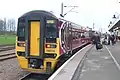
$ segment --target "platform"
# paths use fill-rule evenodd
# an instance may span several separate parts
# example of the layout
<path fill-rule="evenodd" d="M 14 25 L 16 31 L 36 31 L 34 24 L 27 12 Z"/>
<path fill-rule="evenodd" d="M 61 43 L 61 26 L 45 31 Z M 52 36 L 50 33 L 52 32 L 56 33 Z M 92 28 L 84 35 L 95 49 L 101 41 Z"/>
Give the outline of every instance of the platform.
<path fill-rule="evenodd" d="M 89 45 L 85 47 L 79 51 L 68 60 L 54 73 L 48 80 L 71 80 L 73 75 L 74 75 L 74 73 L 77 68 L 77 67 L 82 60 L 85 55 L 87 51 L 91 49 L 93 45 L 89 44 L 91 45 Z"/>
<path fill-rule="evenodd" d="M 112 46 L 113 45 L 107 46 L 105 45 L 102 50 L 98 50 L 98 52 L 95 48 L 95 46 L 90 45 L 79 51 L 78 51 L 76 55 L 75 55 L 67 62 L 56 71 L 48 80 L 120 80 L 120 42 L 118 42 L 118 43 Z"/>
<path fill-rule="evenodd" d="M 118 44 L 113 46 L 112 45 L 110 46 L 104 46 L 102 50 L 97 51 L 94 46 L 93 48 L 92 48 L 87 55 L 86 59 L 85 59 L 83 67 L 81 72 L 74 75 L 78 76 L 79 77 L 72 79 L 75 80 L 120 80 L 120 72 L 118 62 L 115 60 L 118 59 L 117 57 L 115 59 L 114 56 L 115 56 L 120 55 L 120 45 Z M 119 57 L 119 61 L 120 60 L 120 56 L 118 56 Z"/>

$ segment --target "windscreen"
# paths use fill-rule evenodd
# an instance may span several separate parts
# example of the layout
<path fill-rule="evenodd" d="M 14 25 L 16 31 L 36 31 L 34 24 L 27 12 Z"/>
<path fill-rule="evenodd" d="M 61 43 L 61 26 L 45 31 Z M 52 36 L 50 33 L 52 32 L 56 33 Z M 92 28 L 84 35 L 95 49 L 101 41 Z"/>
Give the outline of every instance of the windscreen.
<path fill-rule="evenodd" d="M 18 24 L 17 32 L 18 40 L 19 41 L 25 41 L 25 27 L 24 23 L 19 21 Z"/>
<path fill-rule="evenodd" d="M 58 36 L 58 28 L 55 20 L 47 20 L 46 29 L 46 38 L 57 38 Z"/>

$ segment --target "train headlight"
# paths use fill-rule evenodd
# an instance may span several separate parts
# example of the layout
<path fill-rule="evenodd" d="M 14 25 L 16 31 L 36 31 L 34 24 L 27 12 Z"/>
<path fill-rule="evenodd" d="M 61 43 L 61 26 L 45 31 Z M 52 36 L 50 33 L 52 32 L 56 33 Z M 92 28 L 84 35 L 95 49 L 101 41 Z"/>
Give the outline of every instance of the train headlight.
<path fill-rule="evenodd" d="M 32 63 L 31 67 L 35 67 L 34 63 L 33 65 Z"/>
<path fill-rule="evenodd" d="M 46 44 L 46 48 L 56 48 L 57 47 L 56 44 Z"/>
<path fill-rule="evenodd" d="M 43 69 L 44 67 L 45 66 L 41 65 L 40 68 Z"/>
<path fill-rule="evenodd" d="M 46 44 L 46 48 L 50 48 L 50 44 Z"/>

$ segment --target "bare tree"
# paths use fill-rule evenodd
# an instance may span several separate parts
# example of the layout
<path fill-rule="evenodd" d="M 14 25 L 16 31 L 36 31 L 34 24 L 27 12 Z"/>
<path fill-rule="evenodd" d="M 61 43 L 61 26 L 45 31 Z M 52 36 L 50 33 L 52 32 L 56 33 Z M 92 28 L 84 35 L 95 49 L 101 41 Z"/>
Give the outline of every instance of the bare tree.
<path fill-rule="evenodd" d="M 4 18 L 3 29 L 4 34 L 7 32 L 6 27 L 6 18 Z"/>
<path fill-rule="evenodd" d="M 2 20 L 0 20 L 0 34 L 3 34 L 3 32 L 4 28 L 3 30 L 4 25 L 4 21 Z"/>
<path fill-rule="evenodd" d="M 15 33 L 15 28 L 16 30 L 15 23 L 15 19 L 8 19 L 7 24 L 7 30 L 11 33 Z"/>

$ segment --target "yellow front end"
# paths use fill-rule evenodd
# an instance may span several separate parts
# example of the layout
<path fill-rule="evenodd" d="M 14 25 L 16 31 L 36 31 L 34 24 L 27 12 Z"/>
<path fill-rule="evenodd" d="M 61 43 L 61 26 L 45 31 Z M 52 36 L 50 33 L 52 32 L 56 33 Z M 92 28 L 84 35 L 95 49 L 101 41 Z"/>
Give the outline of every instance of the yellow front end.
<path fill-rule="evenodd" d="M 25 42 L 23 41 L 18 41 L 18 37 L 16 37 L 16 55 L 20 64 L 20 67 L 23 68 L 27 68 L 28 66 L 28 62 L 26 58 L 25 59 L 25 55 L 24 57 L 25 54 Z M 21 54 L 19 54 L 23 52 L 24 54 L 24 55 Z M 19 45 L 18 46 L 18 44 L 19 44 Z"/>
<path fill-rule="evenodd" d="M 25 52 L 25 46 L 22 47 L 18 46 L 17 45 L 18 41 L 16 41 L 16 54 L 21 68 L 27 71 L 35 73 L 47 73 L 45 74 L 53 72 L 55 67 L 58 60 L 58 57 L 60 56 L 60 52 L 59 48 L 60 50 L 59 46 L 60 46 L 59 42 L 59 38 L 57 38 L 57 43 L 53 45 L 56 45 L 56 48 L 46 48 L 46 45 L 45 48 L 45 54 L 46 54 L 50 55 L 45 57 L 47 58 L 44 58 L 43 64 L 44 64 L 42 69 L 38 69 L 30 68 L 29 65 L 27 57 L 26 59 L 25 56 L 19 56 L 17 52 Z M 26 42 L 20 42 L 18 43 L 23 43 L 23 44 Z M 50 65 L 50 67 L 48 67 L 48 62 Z M 52 43 L 46 43 L 49 44 L 54 44 Z M 49 58 L 50 57 L 52 58 Z"/>
<path fill-rule="evenodd" d="M 56 39 L 57 42 L 56 43 L 47 43 L 45 44 L 45 53 L 44 54 L 48 56 L 45 56 L 46 58 L 44 58 L 44 69 L 47 69 L 48 66 L 47 66 L 47 63 L 51 63 L 51 68 L 53 72 L 54 69 L 56 65 L 57 62 L 58 62 L 58 59 L 60 55 L 60 39 L 58 38 Z M 54 45 L 55 47 L 49 47 Z M 48 48 L 47 45 L 48 45 Z M 49 46 L 49 45 L 51 45 Z M 47 70 L 46 70 L 47 71 Z"/>
<path fill-rule="evenodd" d="M 46 74 L 48 73 L 52 73 L 55 67 L 57 62 L 60 55 L 60 39 L 58 38 L 56 38 L 56 43 L 44 43 L 44 49 L 43 58 L 40 59 L 39 56 L 41 55 L 40 50 L 41 50 L 40 45 L 41 45 L 40 42 L 41 38 L 40 40 L 40 21 L 31 21 L 30 24 L 30 29 L 31 27 L 30 32 L 31 32 L 30 35 L 31 35 L 30 38 L 30 45 L 29 49 L 30 47 L 29 53 L 27 52 L 25 48 L 28 46 L 24 45 L 27 43 L 24 41 L 18 41 L 18 37 L 16 37 L 16 54 L 21 68 L 27 71 L 29 71 L 35 73 L 42 73 Z M 35 66 L 36 66 L 40 66 L 36 68 Z M 28 53 L 29 55 L 29 56 L 27 55 Z M 34 64 L 35 62 L 35 65 Z"/>

